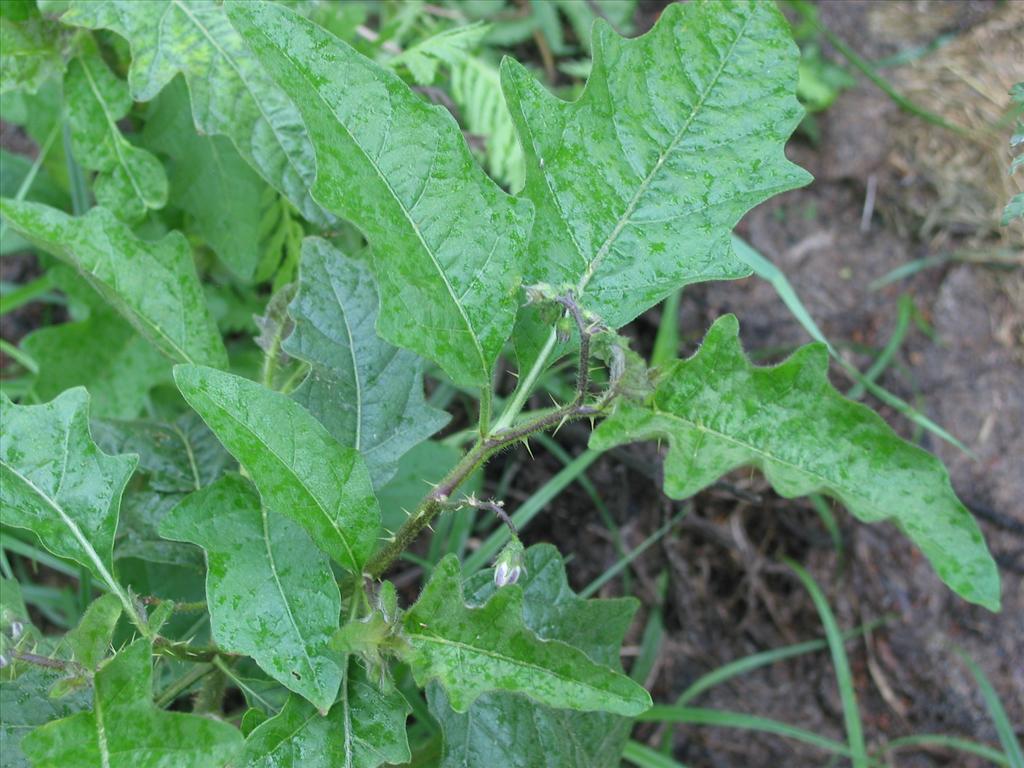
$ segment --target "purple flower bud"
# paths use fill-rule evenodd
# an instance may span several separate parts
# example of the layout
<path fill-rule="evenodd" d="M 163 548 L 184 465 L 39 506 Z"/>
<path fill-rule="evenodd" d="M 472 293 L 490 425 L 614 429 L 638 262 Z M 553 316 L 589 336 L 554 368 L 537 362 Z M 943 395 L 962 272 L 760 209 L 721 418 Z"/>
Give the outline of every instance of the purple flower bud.
<path fill-rule="evenodd" d="M 16 620 L 11 623 L 10 628 L 10 635 L 13 640 L 18 640 L 21 636 L 24 630 L 24 624 L 20 621 Z"/>
<path fill-rule="evenodd" d="M 500 588 L 516 582 L 525 570 L 524 559 L 524 550 L 522 545 L 517 539 L 513 539 L 500 553 L 495 562 L 494 584 Z"/>

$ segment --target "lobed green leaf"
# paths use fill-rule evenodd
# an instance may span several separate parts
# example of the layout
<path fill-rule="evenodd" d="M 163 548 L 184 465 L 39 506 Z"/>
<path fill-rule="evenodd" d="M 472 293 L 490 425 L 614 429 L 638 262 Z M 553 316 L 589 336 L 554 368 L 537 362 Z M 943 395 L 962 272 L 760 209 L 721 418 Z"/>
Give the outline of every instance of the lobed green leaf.
<path fill-rule="evenodd" d="M 247 737 L 240 764 L 244 768 L 333 768 L 338 765 L 350 768 L 376 768 L 380 765 L 406 763 L 411 757 L 404 723 L 411 707 L 389 681 L 380 685 L 370 680 L 362 666 L 351 658 L 339 699 L 326 716 L 321 716 L 306 702 L 292 695 L 278 714 L 259 725 Z"/>
<path fill-rule="evenodd" d="M 37 535 L 45 548 L 56 555 L 79 563 L 114 591 L 120 590 L 113 575 L 112 550 L 122 492 L 137 463 L 136 456 L 108 456 L 97 447 L 89 433 L 88 411 L 89 397 L 84 388 L 73 388 L 47 404 L 17 406 L 0 393 L 0 501 L 3 507 L 5 524 L 30 530 Z"/>
<path fill-rule="evenodd" d="M 373 247 L 372 264 L 380 290 L 382 308 L 377 327 L 384 339 L 436 361 L 456 383 L 489 389 L 494 363 L 510 333 L 518 302 L 521 251 L 525 248 L 533 213 L 529 202 L 506 196 L 474 161 L 454 119 L 444 108 L 426 103 L 403 82 L 327 32 L 282 6 L 265 3 L 231 3 L 227 14 L 262 63 L 300 108 L 316 152 L 318 172 L 313 196 L 327 208 L 358 225 Z"/>
<path fill-rule="evenodd" d="M 78 54 L 70 63 L 64 81 L 64 93 L 67 105 L 68 121 L 75 160 L 88 170 L 98 172 L 93 187 L 98 204 L 107 208 L 129 223 L 134 223 L 143 218 L 148 210 L 161 208 L 167 203 L 168 183 L 163 166 L 157 158 L 149 152 L 133 145 L 122 134 L 117 122 L 128 114 L 132 104 L 127 85 L 108 68 L 91 36 L 83 36 Z"/>
<path fill-rule="evenodd" d="M 665 461 L 664 491 L 673 498 L 688 498 L 734 468 L 751 465 L 760 468 L 778 493 L 788 499 L 820 491 L 836 498 L 863 522 L 893 521 L 917 544 L 944 582 L 964 598 L 997 611 L 1000 603 L 998 571 L 976 522 L 952 490 L 948 474 L 937 458 L 900 438 L 872 409 L 841 397 L 827 381 L 828 353 L 823 343 L 805 346 L 780 365 L 764 368 L 752 366 L 740 347 L 737 318 L 727 314 L 713 325 L 695 356 L 666 367 L 652 396 L 642 405 L 625 401 L 591 436 L 590 447 L 599 450 L 638 440 L 666 439 L 669 448 Z"/>
<path fill-rule="evenodd" d="M 287 515 L 305 529 L 315 544 L 342 566 L 358 574 L 375 546 L 380 521 L 379 510 L 367 469 L 357 451 L 341 445 L 304 408 L 286 396 L 239 377 L 203 366 L 177 366 L 173 372 L 180 392 L 247 471 L 272 513 Z"/>
<path fill-rule="evenodd" d="M 59 0 L 52 9 L 61 12 L 60 21 L 70 25 L 111 30 L 127 40 L 133 57 L 127 79 L 133 99 L 144 102 L 152 100 L 180 72 L 188 84 L 196 127 L 204 134 L 227 136 L 250 165 L 270 184 L 282 192 L 310 221 L 327 225 L 331 220 L 308 195 L 315 173 L 313 152 L 297 109 L 250 53 L 227 19 L 221 3 L 209 0 Z"/>
<path fill-rule="evenodd" d="M 223 343 L 206 305 L 187 241 L 180 232 L 173 232 L 156 242 L 141 240 L 109 211 L 101 207 L 92 208 L 85 216 L 75 218 L 45 205 L 1 199 L 0 211 L 13 228 L 35 245 L 74 266 L 99 293 L 146 338 L 172 360 L 226 367 L 227 357 Z"/>
<path fill-rule="evenodd" d="M 33 4 L 8 2 L 0 6 L 0 94 L 16 91 L 36 93 L 40 86 L 48 80 L 57 76 L 63 71 L 64 66 L 61 54 L 61 42 L 57 26 L 42 18 Z"/>
<path fill-rule="evenodd" d="M 238 731 L 226 723 L 200 716 L 160 710 L 152 705 L 152 650 L 148 641 L 138 640 L 121 651 L 96 673 L 93 711 L 79 713 L 45 724 L 28 734 L 21 742 L 22 749 L 36 768 L 140 768 L 220 768 L 241 746 L 241 737 Z"/>
<path fill-rule="evenodd" d="M 572 286 L 581 303 L 616 329 L 681 286 L 700 281 L 739 278 L 751 272 L 732 250 L 730 232 L 746 211 L 775 194 L 807 183 L 811 176 L 784 158 L 783 146 L 803 114 L 795 95 L 799 55 L 785 20 L 772 3 L 750 0 L 720 1 L 668 5 L 651 32 L 632 40 L 623 39 L 603 20 L 593 25 L 593 68 L 582 96 L 569 104 L 550 94 L 524 67 L 508 57 L 501 63 L 502 85 L 526 157 L 527 179 L 524 193 L 535 205 L 536 219 L 526 259 L 525 280 Z M 516 335 L 520 358 L 535 356 L 549 328 L 527 315 Z"/>
<path fill-rule="evenodd" d="M 187 497 L 160 523 L 161 536 L 202 546 L 207 555 L 207 602 L 213 634 L 218 646 L 229 652 L 250 655 L 265 672 L 289 689 L 308 699 L 320 712 L 326 712 L 334 702 L 343 675 L 336 656 L 328 651 L 328 642 L 338 628 L 341 597 L 327 557 L 318 552 L 302 528 L 283 515 L 270 514 L 251 485 L 237 475 L 228 475 Z"/>
<path fill-rule="evenodd" d="M 500 692 L 483 693 L 464 713 L 453 712 L 440 686 L 431 684 L 427 692 L 431 712 L 441 725 L 444 744 L 441 768 L 488 768 L 498 764 L 519 768 L 617 768 L 632 723 L 630 719 L 603 712 L 581 712 L 547 707 L 515 694 Z M 594 661 L 618 671 L 621 644 L 637 607 L 636 599 L 582 600 L 568 586 L 562 557 L 552 545 L 536 545 L 525 552 L 526 571 L 517 583 L 523 588 L 523 623 L 539 637 L 576 646 Z M 489 568 L 468 579 L 465 590 L 470 605 L 483 605 L 496 591 Z"/>
<path fill-rule="evenodd" d="M 350 259 L 323 239 L 307 238 L 303 243 L 298 294 L 288 307 L 295 328 L 282 346 L 287 353 L 310 364 L 310 373 L 291 396 L 312 413 L 342 445 L 354 447 L 362 456 L 378 487 L 394 475 L 398 461 L 408 450 L 442 428 L 451 417 L 427 404 L 423 398 L 422 361 L 409 351 L 396 348 L 379 337 L 374 329 L 378 314 L 378 290 L 366 264 Z"/>
<path fill-rule="evenodd" d="M 466 606 L 457 557 L 449 555 L 436 566 L 430 580 L 403 620 L 408 645 L 402 651 L 404 661 L 409 664 L 416 680 L 421 686 L 435 679 L 443 686 L 455 711 L 464 713 L 481 694 L 496 690 L 523 694 L 552 707 L 635 715 L 650 707 L 650 694 L 630 679 L 607 666 L 594 661 L 582 651 L 557 640 L 542 640 L 523 623 L 523 589 L 514 585 L 500 590 L 480 608 Z"/>

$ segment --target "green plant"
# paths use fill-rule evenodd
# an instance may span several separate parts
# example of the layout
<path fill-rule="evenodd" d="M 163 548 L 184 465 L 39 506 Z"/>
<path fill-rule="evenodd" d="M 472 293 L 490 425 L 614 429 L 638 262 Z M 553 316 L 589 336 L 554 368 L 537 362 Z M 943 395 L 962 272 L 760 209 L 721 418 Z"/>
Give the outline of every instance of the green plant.
<path fill-rule="evenodd" d="M 629 41 L 601 21 L 593 29 L 591 77 L 576 102 L 557 100 L 519 62 L 504 59 L 499 81 L 526 168 L 522 192 L 509 196 L 478 165 L 452 115 L 413 92 L 396 71 L 429 83 L 441 65 L 460 67 L 480 31 L 423 40 L 381 65 L 327 31 L 360 26 L 315 4 L 46 0 L 4 5 L 4 26 L 37 41 L 4 73 L 5 111 L 45 148 L 0 207 L 11 234 L 58 259 L 32 297 L 60 287 L 74 322 L 34 332 L 19 349 L 26 371 L 2 401 L 3 524 L 17 551 L 80 580 L 77 607 L 43 591 L 31 599 L 53 625 L 74 629 L 59 640 L 33 628 L 13 566 L 5 561 L 3 663 L 5 753 L 40 766 L 353 765 L 432 761 L 477 765 L 617 765 L 623 752 L 648 761 L 662 757 L 627 742 L 632 720 L 652 705 L 646 689 L 622 673 L 618 651 L 636 608 L 635 599 L 586 600 L 569 589 L 560 553 L 546 545 L 523 548 L 516 529 L 603 450 L 638 440 L 666 441 L 665 492 L 686 499 L 737 466 L 758 466 L 781 496 L 832 495 L 864 522 L 895 521 L 958 595 L 994 610 L 999 606 L 998 575 L 978 527 L 954 494 L 940 461 L 898 437 L 871 409 L 841 397 L 827 381 L 827 345 L 809 345 L 775 368 L 752 367 L 740 346 L 735 317 L 719 318 L 694 356 L 649 367 L 616 330 L 688 283 L 744 277 L 752 271 L 734 247 L 731 229 L 750 207 L 811 177 L 784 157 L 783 145 L 803 114 L 794 96 L 799 57 L 782 16 L 769 3 L 705 3 L 670 6 L 650 33 Z M 496 454 L 574 419 L 595 422 L 590 448 L 515 514 L 476 493 L 478 471 Z M 553 408 L 527 409 L 560 359 L 575 361 L 575 387 Z M 450 418 L 441 406 L 460 392 L 479 405 L 469 426 L 440 442 L 426 443 Z M 411 601 L 386 577 L 402 557 L 428 572 L 422 590 Z M 518 365 L 518 386 L 504 398 L 494 387 L 498 361 L 509 351 Z M 502 524 L 477 550 L 461 559 L 476 514 Z M 403 11 L 382 26 L 374 57 L 414 21 Z M 254 304 L 261 312 L 258 349 L 237 333 Z M 25 199 L 42 173 L 56 188 L 50 204 Z M 409 549 L 434 524 L 436 537 L 426 558 Z M 192 692 L 192 713 L 164 711 Z M 422 478 L 432 484 L 419 501 L 405 501 Z M 828 622 L 829 646 L 841 661 L 835 622 Z M 864 765 L 864 744 L 851 734 L 851 755 Z M 425 370 L 440 384 L 424 397 Z M 575 19 L 584 4 L 558 5 Z M 146 126 L 125 136 L 125 118 Z"/>

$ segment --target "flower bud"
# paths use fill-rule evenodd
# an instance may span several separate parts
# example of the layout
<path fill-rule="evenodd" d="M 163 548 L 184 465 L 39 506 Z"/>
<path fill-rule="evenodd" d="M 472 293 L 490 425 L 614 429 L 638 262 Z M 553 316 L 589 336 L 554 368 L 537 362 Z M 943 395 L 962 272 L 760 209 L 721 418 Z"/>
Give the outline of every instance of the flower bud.
<path fill-rule="evenodd" d="M 21 621 L 15 620 L 10 625 L 10 629 L 9 629 L 12 640 L 18 640 L 21 636 L 24 630 L 24 626 Z"/>
<path fill-rule="evenodd" d="M 523 544 L 514 537 L 504 548 L 495 560 L 494 584 L 500 588 L 515 583 L 525 571 L 525 561 Z"/>

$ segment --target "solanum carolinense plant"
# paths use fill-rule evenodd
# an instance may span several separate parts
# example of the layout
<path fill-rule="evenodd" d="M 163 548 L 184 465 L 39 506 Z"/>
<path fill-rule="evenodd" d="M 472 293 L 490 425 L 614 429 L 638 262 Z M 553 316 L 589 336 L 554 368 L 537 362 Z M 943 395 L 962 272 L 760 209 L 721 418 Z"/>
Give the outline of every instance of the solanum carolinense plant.
<path fill-rule="evenodd" d="M 891 521 L 911 539 L 947 586 L 968 601 L 999 609 L 998 573 L 980 532 L 937 458 L 900 438 L 876 413 L 831 388 L 826 345 L 810 344 L 773 367 L 754 366 L 741 348 L 735 316 L 718 318 L 693 356 L 650 367 L 617 330 L 686 284 L 746 277 L 752 270 L 735 248 L 731 230 L 750 207 L 812 179 L 784 156 L 784 144 L 803 114 L 794 94 L 799 56 L 780 11 L 768 2 L 697 2 L 668 6 L 650 33 L 628 40 L 601 19 L 593 27 L 590 77 L 576 101 L 563 101 L 511 57 L 500 63 L 500 88 L 525 166 L 522 184 L 487 175 L 452 115 L 402 79 L 425 65 L 411 48 L 391 62 L 339 39 L 356 26 L 326 22 L 319 4 L 189 0 L 44 0 L 3 5 L 4 53 L 5 118 L 23 124 L 45 149 L 33 172 L 74 176 L 40 203 L 4 186 L 4 236 L 46 254 L 48 289 L 61 288 L 76 322 L 40 329 L 18 351 L 37 368 L 31 384 L 2 398 L 2 498 L 4 531 L 81 581 L 92 604 L 63 638 L 33 626 L 16 580 L 3 581 L 4 762 L 41 768 L 195 766 L 374 766 L 409 762 L 411 732 L 433 719 L 441 727 L 440 754 L 419 756 L 420 765 L 616 766 L 634 718 L 652 706 L 649 692 L 623 672 L 618 653 L 637 606 L 632 598 L 583 600 L 568 587 L 561 553 L 546 544 L 523 548 L 507 500 L 482 494 L 479 473 L 496 454 L 574 420 L 591 424 L 594 452 L 644 440 L 664 447 L 664 493 L 686 499 L 738 467 L 757 467 L 783 498 L 826 493 L 865 523 Z M 497 527 L 475 550 L 454 534 L 419 555 L 436 522 L 475 517 Z M 534 397 L 556 364 L 573 366 L 574 387 L 539 411 Z M 469 394 L 472 420 L 446 432 L 445 392 Z M 244 330 L 253 303 L 261 321 L 258 348 Z M 515 370 L 516 388 L 499 392 L 496 375 Z"/>

